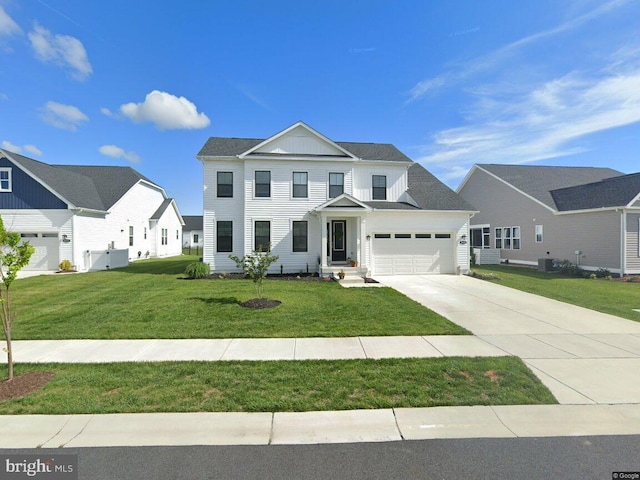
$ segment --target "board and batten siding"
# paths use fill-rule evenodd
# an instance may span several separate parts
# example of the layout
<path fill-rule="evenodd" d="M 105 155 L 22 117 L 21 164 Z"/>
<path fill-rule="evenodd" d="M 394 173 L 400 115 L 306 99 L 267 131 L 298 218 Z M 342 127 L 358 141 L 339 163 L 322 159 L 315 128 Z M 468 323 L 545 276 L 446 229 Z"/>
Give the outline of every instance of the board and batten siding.
<path fill-rule="evenodd" d="M 400 201 L 401 197 L 407 192 L 407 173 L 408 165 L 403 163 L 396 165 L 390 165 L 386 162 L 384 165 L 378 166 L 368 163 L 369 164 L 359 165 L 354 169 L 353 192 L 353 196 L 358 199 L 364 201 L 373 201 L 372 195 L 373 193 L 372 183 L 373 175 L 381 175 L 386 176 L 387 188 L 387 201 Z"/>
<path fill-rule="evenodd" d="M 626 213 L 626 243 L 626 258 L 625 273 L 632 274 L 640 274 L 640 213 Z"/>
<path fill-rule="evenodd" d="M 30 209 L 37 210 L 41 209 L 56 210 L 68 209 L 67 204 L 61 200 L 41 184 L 4 156 L 0 160 L 0 167 L 11 169 L 11 176 L 12 192 L 0 192 L 0 210 L 11 209 Z"/>
<path fill-rule="evenodd" d="M 256 151 L 256 153 L 281 154 L 290 154 L 294 155 L 301 152 L 305 154 L 322 155 L 344 156 L 345 153 L 318 137 L 302 126 L 298 126 L 290 131 L 286 134 L 272 140 Z"/>

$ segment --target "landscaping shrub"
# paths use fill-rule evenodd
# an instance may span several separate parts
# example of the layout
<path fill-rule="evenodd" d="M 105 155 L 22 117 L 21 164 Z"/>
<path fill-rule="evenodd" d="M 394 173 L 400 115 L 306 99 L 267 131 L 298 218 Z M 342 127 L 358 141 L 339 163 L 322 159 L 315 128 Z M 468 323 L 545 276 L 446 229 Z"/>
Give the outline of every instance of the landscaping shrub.
<path fill-rule="evenodd" d="M 584 277 L 585 275 L 584 271 L 578 266 L 573 264 L 567 259 L 560 261 L 557 265 L 557 269 L 559 272 L 561 274 L 569 276 Z"/>
<path fill-rule="evenodd" d="M 210 273 L 210 267 L 208 263 L 200 262 L 195 262 L 188 265 L 184 273 L 191 279 L 199 279 L 207 277 Z"/>
<path fill-rule="evenodd" d="M 595 273 L 596 277 L 599 278 L 606 278 L 611 277 L 611 273 L 608 269 L 604 268 L 599 268 Z"/>
<path fill-rule="evenodd" d="M 59 270 L 64 271 L 71 271 L 73 267 L 70 261 L 68 260 L 63 260 L 59 265 Z"/>

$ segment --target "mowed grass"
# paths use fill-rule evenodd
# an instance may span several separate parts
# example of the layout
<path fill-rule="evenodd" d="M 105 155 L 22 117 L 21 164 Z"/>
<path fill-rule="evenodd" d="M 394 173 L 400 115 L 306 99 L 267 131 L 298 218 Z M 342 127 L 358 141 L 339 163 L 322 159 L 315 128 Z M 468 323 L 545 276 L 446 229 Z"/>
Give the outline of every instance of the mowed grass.
<path fill-rule="evenodd" d="M 500 265 L 475 266 L 472 270 L 485 274 L 492 273 L 499 278 L 491 281 L 505 286 L 532 293 L 579 306 L 633 320 L 640 321 L 640 314 L 632 309 L 640 309 L 640 283 L 623 282 L 614 280 L 598 280 L 564 276 L 556 273 L 546 273 L 530 268 Z"/>
<path fill-rule="evenodd" d="M 16 282 L 12 288 L 13 305 L 18 314 L 13 330 L 13 339 L 88 339 L 197 338 L 335 337 L 344 336 L 469 334 L 463 329 L 391 288 L 344 288 L 334 282 L 271 280 L 265 282 L 264 293 L 267 298 L 282 301 L 281 305 L 273 309 L 257 310 L 243 308 L 237 304 L 256 297 L 253 283 L 248 280 L 217 279 L 213 280 L 186 280 L 183 274 L 185 267 L 198 257 L 181 257 L 138 261 L 123 269 L 81 274 L 60 274 L 23 279 Z"/>
<path fill-rule="evenodd" d="M 107 413 L 244 411 L 250 412 L 311 411 L 413 407 L 484 405 L 552 404 L 557 401 L 521 360 L 513 357 L 471 358 L 450 357 L 449 358 L 319 361 L 222 362 L 211 363 L 201 362 L 122 363 L 116 364 L 21 364 L 17 366 L 17 374 L 36 370 L 54 372 L 55 378 L 41 390 L 20 399 L 0 402 L 0 414 L 90 414 Z"/>

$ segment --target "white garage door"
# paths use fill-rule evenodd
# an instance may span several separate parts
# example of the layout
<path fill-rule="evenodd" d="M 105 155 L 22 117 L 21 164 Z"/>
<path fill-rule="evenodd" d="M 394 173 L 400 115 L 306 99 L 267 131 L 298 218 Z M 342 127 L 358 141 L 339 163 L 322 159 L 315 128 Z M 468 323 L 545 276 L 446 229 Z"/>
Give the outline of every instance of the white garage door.
<path fill-rule="evenodd" d="M 373 242 L 374 275 L 410 274 L 423 274 L 454 273 L 454 242 L 450 233 L 405 233 L 399 234 L 379 233 L 374 235 Z"/>
<path fill-rule="evenodd" d="M 44 234 L 22 234 L 23 241 L 28 241 L 36 250 L 31 258 L 30 262 L 25 268 L 25 270 L 58 270 L 59 262 L 59 242 L 57 234 L 48 233 Z"/>

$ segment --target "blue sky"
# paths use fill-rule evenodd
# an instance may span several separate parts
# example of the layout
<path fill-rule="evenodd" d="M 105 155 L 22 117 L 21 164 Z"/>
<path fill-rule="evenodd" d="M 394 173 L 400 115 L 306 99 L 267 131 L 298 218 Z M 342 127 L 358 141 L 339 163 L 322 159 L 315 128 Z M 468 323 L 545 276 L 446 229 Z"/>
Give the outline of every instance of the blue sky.
<path fill-rule="evenodd" d="M 202 167 L 194 157 L 209 136 L 266 138 L 301 120 L 333 140 L 392 143 L 455 189 L 474 163 L 605 166 L 627 173 L 640 171 L 640 0 L 590 1 L 444 1 L 294 2 L 118 0 L 0 0 L 0 147 L 52 164 L 129 165 L 159 184 L 176 200 L 183 215 L 202 213 Z"/>

